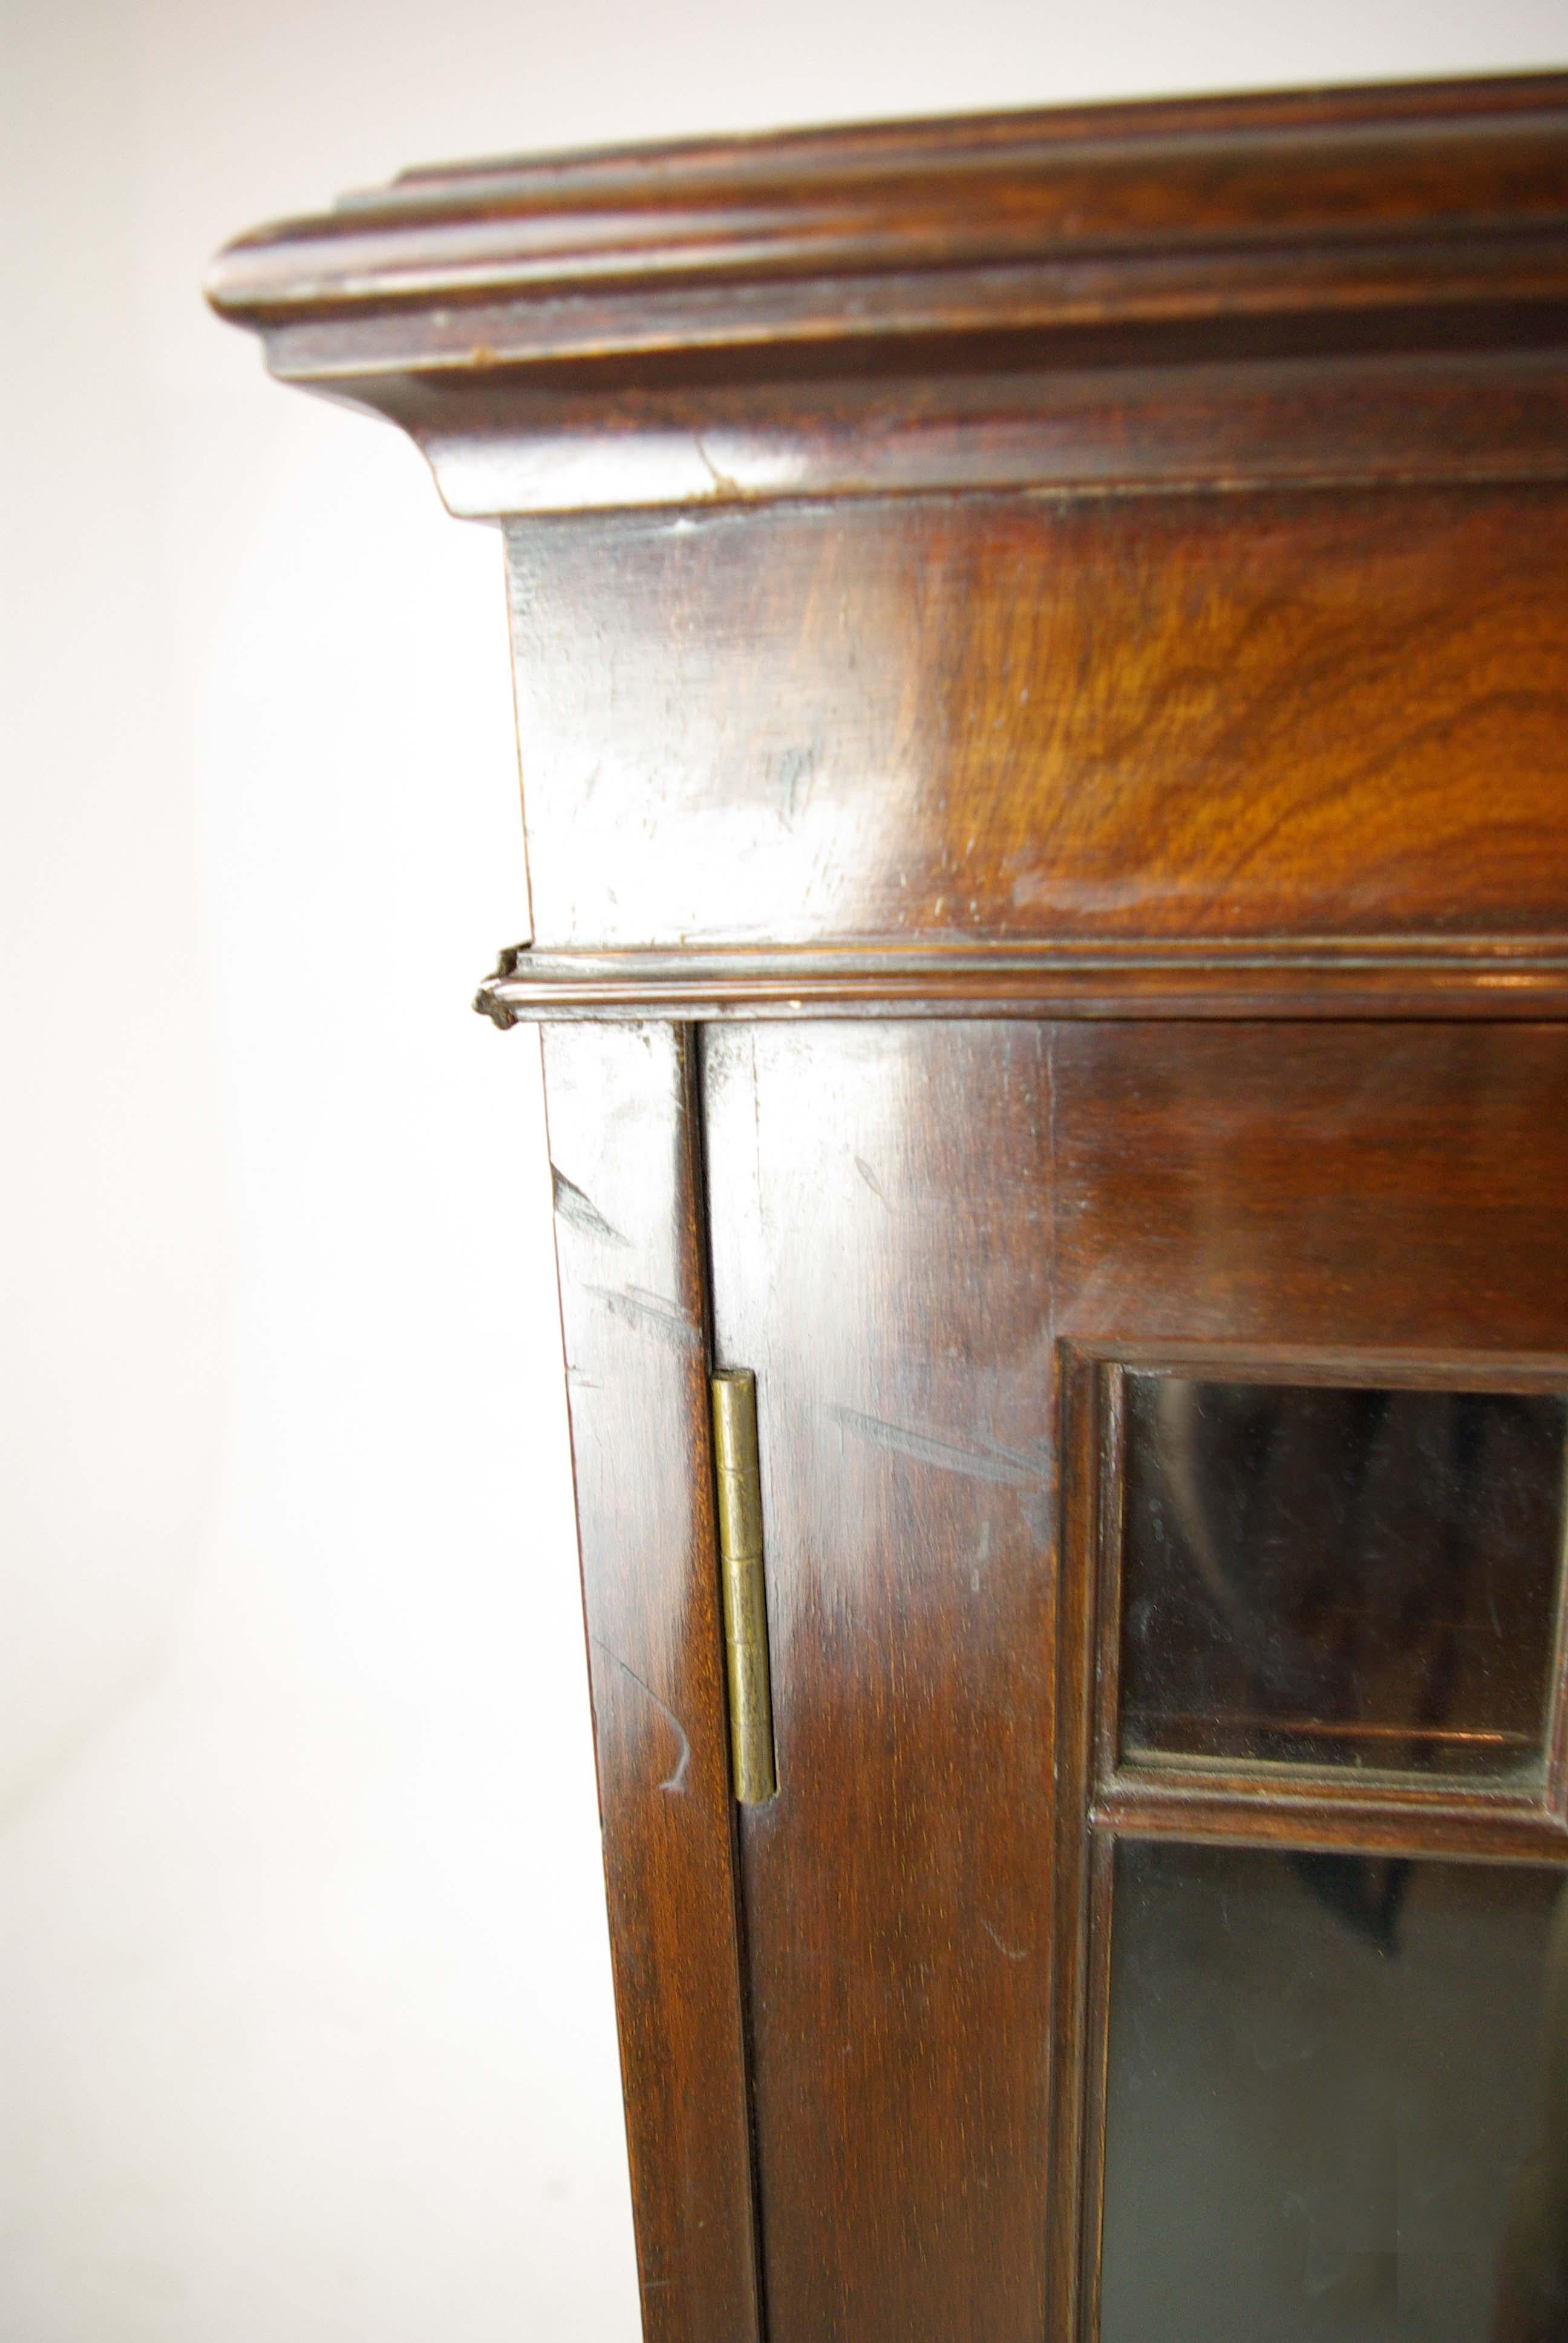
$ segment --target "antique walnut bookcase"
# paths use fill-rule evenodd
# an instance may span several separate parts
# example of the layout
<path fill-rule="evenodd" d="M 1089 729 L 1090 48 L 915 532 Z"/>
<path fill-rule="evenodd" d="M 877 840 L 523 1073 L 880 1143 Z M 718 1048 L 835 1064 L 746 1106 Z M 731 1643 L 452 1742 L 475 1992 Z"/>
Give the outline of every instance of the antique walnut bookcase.
<path fill-rule="evenodd" d="M 644 2313 L 654 2343 L 1260 2343 L 1568 2337 L 1568 1736 L 1563 1594 L 1568 1364 L 1568 76 L 929 122 L 428 170 L 231 246 L 211 288 L 284 378 L 386 414 L 415 436 L 453 509 L 506 532 L 533 928 L 479 994 L 498 1025 L 542 1021 L 581 1550 Z"/>

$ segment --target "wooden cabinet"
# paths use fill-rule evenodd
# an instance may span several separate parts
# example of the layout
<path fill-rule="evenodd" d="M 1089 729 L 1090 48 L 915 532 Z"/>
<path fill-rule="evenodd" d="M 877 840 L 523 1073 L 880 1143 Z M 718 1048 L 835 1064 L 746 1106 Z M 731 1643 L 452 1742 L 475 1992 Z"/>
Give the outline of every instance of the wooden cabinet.
<path fill-rule="evenodd" d="M 580 1538 L 645 2321 L 655 2343 L 1110 2343 L 1561 2338 L 1568 2316 L 1568 1733 L 1562 1601 L 1568 1438 L 1568 79 L 1539 79 L 927 123 L 432 172 L 232 246 L 214 273 L 218 308 L 263 332 L 276 373 L 393 416 L 426 447 L 451 508 L 505 528 L 535 932 L 480 990 L 497 1024 L 542 1021 Z M 713 1373 L 755 1377 L 756 1437 L 715 1456 Z"/>

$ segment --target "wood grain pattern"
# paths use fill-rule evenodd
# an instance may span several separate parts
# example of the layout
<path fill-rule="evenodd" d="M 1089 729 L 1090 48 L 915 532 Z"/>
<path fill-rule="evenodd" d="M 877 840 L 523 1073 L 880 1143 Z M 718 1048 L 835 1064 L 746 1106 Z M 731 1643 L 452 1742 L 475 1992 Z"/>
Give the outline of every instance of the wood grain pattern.
<path fill-rule="evenodd" d="M 1036 347 L 1000 363 L 993 345 L 971 340 L 944 348 L 940 365 L 911 373 L 858 355 L 853 370 L 780 367 L 717 381 L 665 381 L 662 358 L 602 367 L 588 383 L 558 387 L 533 373 L 377 378 L 370 403 L 414 437 L 431 464 L 449 509 L 471 517 L 689 506 L 713 508 L 792 499 L 1030 488 L 1101 493 L 1141 488 L 1561 479 L 1568 469 L 1568 325 L 1541 347 L 1513 320 L 1465 310 L 1423 322 L 1413 351 L 1408 317 L 1375 329 L 1359 316 L 1332 337 L 1313 318 L 1309 347 L 1295 350 L 1279 321 L 1251 355 L 1231 345 L 1224 359 L 1193 353 L 1190 330 L 1146 332 L 1138 349 L 1110 352 L 1095 333 L 1059 334 L 1048 366 Z"/>
<path fill-rule="evenodd" d="M 318 217 L 255 231 L 222 254 L 208 280 L 220 312 L 266 332 L 274 368 L 299 379 L 362 374 L 361 395 L 377 397 L 370 374 L 596 358 L 626 349 L 690 351 L 806 340 L 817 347 L 895 331 L 906 337 L 1098 319 L 1485 301 L 1568 294 L 1568 81 L 1546 75 L 1483 85 L 1251 97 L 866 127 L 420 172 Z"/>
<path fill-rule="evenodd" d="M 1068 1544 L 1059 1595 L 1054 1555 L 1056 1347 L 1267 1363 L 1291 1377 L 1373 1370 L 1417 1382 L 1561 1385 L 1568 1282 L 1557 1192 L 1568 1111 L 1568 1031 L 1561 1027 L 1025 1025 L 894 1021 L 726 1027 L 705 1037 L 705 1083 L 717 1335 L 722 1357 L 759 1372 L 780 1793 L 742 1832 L 768 2302 L 775 2330 L 833 2337 L 1067 2336 L 1094 2290 L 1075 2243 L 1095 2234 L 1096 2006 L 1102 2011 L 1109 1873 L 1092 1870 L 1091 1830 L 1559 1861 L 1568 1840 L 1538 1791 L 1260 1788 L 1256 1775 L 1184 1787 L 1101 1755 L 1101 1787 L 1091 1778 L 1090 1687 L 1115 1679 L 1093 1608 L 1103 1432 L 1094 1399 L 1068 1417 L 1060 1511 Z"/>
<path fill-rule="evenodd" d="M 779 1775 L 778 1798 L 741 1818 L 742 1863 L 752 1975 L 756 2099 L 769 2333 L 828 2343 L 1038 2343 L 1044 2317 L 1048 2091 L 1050 2040 L 1054 1467 L 1047 1051 L 1037 1028 L 905 1026 L 738 1030 L 707 1037 L 704 1080 L 719 1356 L 758 1373 Z"/>
<path fill-rule="evenodd" d="M 508 532 L 518 699 L 538 947 L 960 941 L 1556 937 L 1568 930 L 1568 498 L 1557 490 L 1067 500 L 980 498 L 514 526 Z"/>
<path fill-rule="evenodd" d="M 1304 1381 L 1362 1374 L 1438 1387 L 1568 1388 L 1568 1259 L 1555 1192 L 1568 1125 L 1568 1027 L 1152 1025 L 1055 1028 L 1056 1321 L 1063 1337 L 1062 1644 L 1059 1681 L 1058 1960 L 1064 1985 L 1056 2016 L 1051 2236 L 1081 2241 L 1076 2261 L 1053 2260 L 1051 2338 L 1093 2343 L 1097 2319 L 1114 1837 L 1128 1835 L 1279 1847 L 1564 1863 L 1562 1774 L 1549 1766 L 1545 1794 L 1272 1782 L 1240 1767 L 1186 1782 L 1116 1762 L 1114 1572 L 1104 1561 L 1117 1536 L 1119 1412 L 1101 1363 L 1166 1356 L 1193 1373 L 1231 1370 Z M 1559 1652 L 1553 1742 L 1561 1750 L 1565 1699 Z"/>
<path fill-rule="evenodd" d="M 709 1433 L 697 1143 L 685 1038 L 672 1027 L 555 1030 L 545 1037 L 547 1110 L 557 1198 L 557 1237 L 602 1823 L 645 2332 L 649 2343 L 697 2343 L 759 2338 L 751 2169 Z"/>
<path fill-rule="evenodd" d="M 1283 1785 L 1261 1787 L 1256 1778 L 1178 1785 L 1139 1772 L 1095 1796 L 1089 1815 L 1096 1831 L 1189 1843 L 1216 1841 L 1245 1846 L 1542 1864 L 1568 1862 L 1568 1828 L 1525 1798 L 1472 1791 L 1458 1798 L 1431 1793 L 1422 1798 L 1366 1793 L 1355 1800 Z"/>
<path fill-rule="evenodd" d="M 421 444 L 454 511 L 496 515 L 1017 487 L 1562 476 L 1568 331 L 1568 76 L 1391 90 L 1305 93 L 843 129 L 420 171 L 317 217 L 256 231 L 219 256 L 208 288 L 219 313 L 261 333 L 275 372 L 390 417 Z"/>
<path fill-rule="evenodd" d="M 646 2333 L 668 2343 L 1093 2343 L 1114 1841 L 1119 1833 L 1561 1862 L 1568 1841 L 1567 1647 L 1541 1787 L 1269 1785 L 1240 1764 L 1189 1780 L 1116 1756 L 1116 1363 L 1178 1351 L 1308 1378 L 1385 1361 L 1395 1378 L 1561 1377 L 1568 1334 L 1562 1200 L 1568 1071 L 1568 75 L 1507 82 L 1087 109 L 437 169 L 231 246 L 211 287 L 222 313 L 259 331 L 276 372 L 393 417 L 423 446 L 455 510 L 504 517 L 536 934 L 480 993 L 498 1023 L 543 1017 L 574 1451 Z M 720 1361 L 757 1372 L 779 1794 L 738 1820 L 729 1803 L 706 1381 L 709 1305 Z"/>
<path fill-rule="evenodd" d="M 1061 1220 L 1060 1319 L 1064 1336 L 1083 1342 L 1219 1342 L 1342 1353 L 1422 1350 L 1440 1361 L 1452 1353 L 1562 1355 L 1568 1332 L 1568 1245 L 1563 1242 L 1560 1171 L 1568 1128 L 1568 1029 L 1559 1026 L 1139 1027 L 1088 1024 L 1057 1028 Z"/>

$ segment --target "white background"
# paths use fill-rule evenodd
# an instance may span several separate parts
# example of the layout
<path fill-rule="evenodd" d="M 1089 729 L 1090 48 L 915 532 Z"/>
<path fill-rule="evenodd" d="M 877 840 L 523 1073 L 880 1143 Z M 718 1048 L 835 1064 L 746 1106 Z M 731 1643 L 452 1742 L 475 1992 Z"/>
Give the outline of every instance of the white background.
<path fill-rule="evenodd" d="M 418 456 L 391 430 L 268 383 L 251 343 L 207 316 L 196 295 L 206 257 L 228 234 L 424 160 L 789 122 L 1118 95 L 1547 65 L 1568 56 L 1566 0 L 1073 1 L 802 0 L 764 10 L 726 0 L 0 0 L 0 379 L 5 480 L 0 544 L 3 1353 L 0 1356 L 0 2343 L 630 2343 L 638 2327 L 562 1408 L 536 1049 L 468 1014 L 472 983 L 526 919 L 498 538 L 445 518 Z"/>

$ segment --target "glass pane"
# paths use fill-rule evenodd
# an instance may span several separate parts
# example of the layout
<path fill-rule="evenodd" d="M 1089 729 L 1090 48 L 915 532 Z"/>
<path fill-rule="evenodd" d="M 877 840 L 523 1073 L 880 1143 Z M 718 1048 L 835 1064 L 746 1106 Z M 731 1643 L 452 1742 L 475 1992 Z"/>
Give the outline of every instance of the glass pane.
<path fill-rule="evenodd" d="M 1568 1916 L 1556 1871 L 1129 1844 L 1118 1847 L 1113 1911 L 1101 2343 L 1549 2343 L 1568 2338 Z"/>
<path fill-rule="evenodd" d="M 1125 1756 L 1271 1761 L 1496 1777 L 1539 1773 L 1563 1527 L 1565 1402 L 1563 1395 L 1361 1389 L 1211 1382 L 1141 1371 L 1126 1374 L 1121 1748 Z"/>

